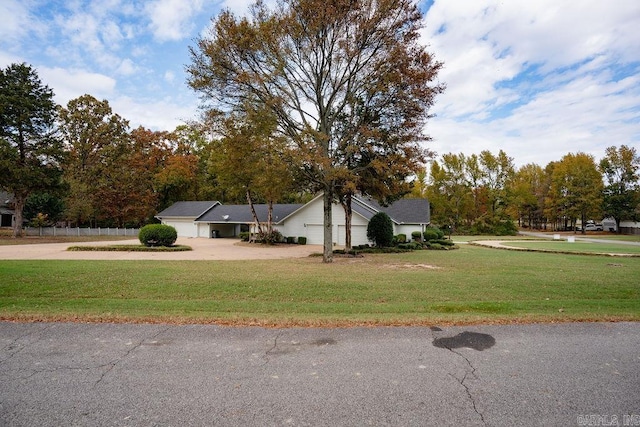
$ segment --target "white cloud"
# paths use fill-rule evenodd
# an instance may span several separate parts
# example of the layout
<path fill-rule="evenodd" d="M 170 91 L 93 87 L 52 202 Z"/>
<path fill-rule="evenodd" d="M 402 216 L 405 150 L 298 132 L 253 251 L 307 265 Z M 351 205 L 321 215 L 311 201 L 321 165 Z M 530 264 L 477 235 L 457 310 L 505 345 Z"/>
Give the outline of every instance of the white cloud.
<path fill-rule="evenodd" d="M 119 114 L 124 118 L 130 121 L 130 126 L 132 129 L 141 126 L 154 130 L 163 131 L 172 131 L 178 126 L 189 120 L 195 119 L 197 115 L 197 102 L 195 98 L 191 104 L 189 101 L 181 102 L 171 98 L 166 98 L 161 100 L 143 99 L 136 99 L 126 96 L 120 96 L 109 101 L 113 111 Z"/>
<path fill-rule="evenodd" d="M 155 38 L 161 41 L 179 40 L 189 35 L 193 28 L 192 19 L 202 8 L 203 0 L 157 0 L 146 5 L 146 10 L 150 16 L 150 26 Z"/>
<path fill-rule="evenodd" d="M 0 39 L 8 41 L 16 41 L 22 38 L 32 29 L 35 23 L 30 16 L 26 2 L 15 0 L 4 0 L 0 2 L 0 16 L 2 16 L 2 25 L 0 25 Z"/>
<path fill-rule="evenodd" d="M 123 60 L 122 60 L 116 71 L 119 75 L 129 76 L 134 74 L 139 70 L 137 66 L 133 63 L 133 61 L 127 58 Z"/>
<path fill-rule="evenodd" d="M 539 0 L 535 2 L 508 2 L 493 0 L 480 2 L 435 0 L 426 17 L 427 26 L 422 40 L 445 66 L 439 77 L 448 86 L 445 93 L 437 98 L 433 112 L 438 116 L 429 123 L 428 131 L 435 141 L 431 146 L 440 153 L 453 152 L 475 153 L 487 149 L 494 151 L 503 149 L 520 164 L 538 159 L 542 162 L 558 160 L 568 152 L 583 151 L 602 157 L 605 146 L 636 142 L 640 133 L 640 83 L 635 76 L 640 66 L 640 45 L 637 41 L 636 28 L 640 27 L 640 9 L 634 0 L 621 0 L 611 4 L 595 0 L 579 1 Z M 632 69 L 623 70 L 629 63 Z"/>
<path fill-rule="evenodd" d="M 100 74 L 77 69 L 73 69 L 38 67 L 37 71 L 43 83 L 53 89 L 56 102 L 62 105 L 66 105 L 69 101 L 85 94 L 89 94 L 99 99 L 108 98 L 114 94 L 116 82 L 113 78 Z"/>

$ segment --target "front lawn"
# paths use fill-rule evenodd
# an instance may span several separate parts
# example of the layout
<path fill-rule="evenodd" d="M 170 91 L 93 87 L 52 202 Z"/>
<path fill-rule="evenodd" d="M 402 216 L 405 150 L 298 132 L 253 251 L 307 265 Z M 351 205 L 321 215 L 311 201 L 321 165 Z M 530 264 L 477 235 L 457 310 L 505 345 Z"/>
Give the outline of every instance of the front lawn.
<path fill-rule="evenodd" d="M 411 253 L 368 255 L 362 258 L 338 258 L 334 264 L 324 265 L 319 258 L 249 261 L 0 261 L 0 319 L 200 323 L 217 322 L 228 324 L 282 326 L 381 325 L 425 325 L 459 323 L 552 322 L 559 321 L 640 320 L 640 258 L 619 258 L 508 251 L 464 245 L 457 251 L 416 251 Z"/>

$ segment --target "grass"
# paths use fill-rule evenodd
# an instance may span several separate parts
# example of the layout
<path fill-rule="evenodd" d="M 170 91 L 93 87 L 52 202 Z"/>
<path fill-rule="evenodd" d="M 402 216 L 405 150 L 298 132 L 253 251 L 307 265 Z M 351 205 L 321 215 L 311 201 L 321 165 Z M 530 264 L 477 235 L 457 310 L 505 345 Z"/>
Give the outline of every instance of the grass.
<path fill-rule="evenodd" d="M 13 238 L 12 236 L 5 233 L 6 234 L 0 234 L 0 246 L 5 245 L 19 245 L 32 244 L 55 243 L 91 242 L 102 241 L 137 240 L 137 236 L 27 236 L 20 238 Z"/>
<path fill-rule="evenodd" d="M 401 254 L 368 255 L 362 258 L 341 258 L 331 265 L 324 265 L 319 258 L 254 261 L 90 261 L 0 261 L 0 318 L 23 320 L 63 320 L 129 322 L 217 323 L 244 325 L 286 326 L 407 325 L 618 320 L 640 320 L 640 259 L 506 251 L 464 245 L 457 251 L 419 251 Z"/>
<path fill-rule="evenodd" d="M 640 255 L 640 246 L 605 243 L 593 243 L 576 240 L 575 242 L 557 241 L 507 242 L 503 242 L 504 246 L 536 250 L 557 251 L 565 252 L 588 253 L 624 254 Z"/>

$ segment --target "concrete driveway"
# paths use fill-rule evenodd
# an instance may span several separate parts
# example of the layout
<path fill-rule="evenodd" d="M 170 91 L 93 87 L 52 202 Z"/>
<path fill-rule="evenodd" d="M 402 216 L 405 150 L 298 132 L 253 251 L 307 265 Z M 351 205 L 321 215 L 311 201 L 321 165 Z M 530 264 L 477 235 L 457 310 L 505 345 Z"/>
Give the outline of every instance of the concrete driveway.
<path fill-rule="evenodd" d="M 640 426 L 640 325 L 636 323 L 614 323 L 493 326 L 324 329 L 285 329 L 237 328 L 208 325 L 135 325 L 48 323 L 25 324 L 0 322 L 0 426 L 355 426 L 573 426 Z"/>
<path fill-rule="evenodd" d="M 244 243 L 237 239 L 179 238 L 175 244 L 191 246 L 193 250 L 180 252 L 155 252 L 67 251 L 68 246 L 91 246 L 121 244 L 140 244 L 139 240 L 66 243 L 32 244 L 22 245 L 10 245 L 0 246 L 0 259 L 5 260 L 104 260 L 246 260 L 295 258 L 306 257 L 313 253 L 322 253 L 322 246 L 316 245 L 277 245 L 273 246 Z"/>

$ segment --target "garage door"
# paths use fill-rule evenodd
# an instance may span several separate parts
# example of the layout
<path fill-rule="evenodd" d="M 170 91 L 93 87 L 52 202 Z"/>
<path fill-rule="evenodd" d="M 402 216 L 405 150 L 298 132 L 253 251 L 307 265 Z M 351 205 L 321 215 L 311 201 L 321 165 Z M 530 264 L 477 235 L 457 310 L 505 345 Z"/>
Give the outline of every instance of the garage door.
<path fill-rule="evenodd" d="M 164 223 L 168 225 L 173 226 L 176 230 L 179 237 L 195 237 L 196 229 L 193 221 L 165 221 Z"/>

